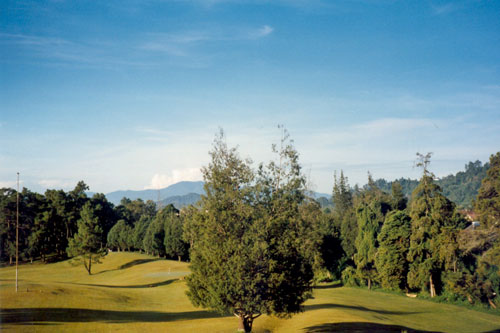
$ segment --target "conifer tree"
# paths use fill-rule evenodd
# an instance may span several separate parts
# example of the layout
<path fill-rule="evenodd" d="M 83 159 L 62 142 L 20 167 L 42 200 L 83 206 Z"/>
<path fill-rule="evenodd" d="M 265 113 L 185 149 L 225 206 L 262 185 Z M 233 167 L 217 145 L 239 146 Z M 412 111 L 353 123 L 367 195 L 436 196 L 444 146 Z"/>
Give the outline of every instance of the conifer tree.
<path fill-rule="evenodd" d="M 343 170 L 341 170 L 339 179 L 335 173 L 334 178 L 334 186 L 332 196 L 332 201 L 334 205 L 333 216 L 339 227 L 340 231 L 341 244 L 346 256 L 351 261 L 356 251 L 355 241 L 358 234 L 358 228 L 356 214 L 353 205 L 353 197 L 348 182 L 348 178 L 343 174 Z"/>
<path fill-rule="evenodd" d="M 495 154 L 490 156 L 490 167 L 485 178 L 483 180 L 474 204 L 475 211 L 479 214 L 480 221 L 484 228 L 494 227 L 500 229 L 500 151 Z"/>
<path fill-rule="evenodd" d="M 105 255 L 105 251 L 101 246 L 102 235 L 103 231 L 98 218 L 95 214 L 94 209 L 89 201 L 83 207 L 81 214 L 81 217 L 78 221 L 78 231 L 70 241 L 67 251 L 69 256 L 75 257 L 79 255 L 89 275 L 91 275 L 91 271 L 92 263 L 98 263 L 100 259 Z"/>
<path fill-rule="evenodd" d="M 164 228 L 165 232 L 164 245 L 167 256 L 173 257 L 177 257 L 178 261 L 180 261 L 182 256 L 184 256 L 187 252 L 187 245 L 183 239 L 183 221 L 179 215 L 179 210 L 171 213 L 166 220 Z"/>
<path fill-rule="evenodd" d="M 444 227 L 457 227 L 457 217 L 454 204 L 443 195 L 440 187 L 434 183 L 434 175 L 427 169 L 430 162 L 431 153 L 424 155 L 416 153 L 420 162 L 416 165 L 423 168 L 423 174 L 419 184 L 412 193 L 412 200 L 410 208 L 410 216 L 412 220 L 412 230 L 410 240 L 410 248 L 408 254 L 408 261 L 410 262 L 408 278 L 408 283 L 411 288 L 423 290 L 428 290 L 432 298 L 436 295 L 436 283 L 440 282 L 442 267 L 442 262 L 439 255 L 440 249 L 440 235 Z"/>
<path fill-rule="evenodd" d="M 381 230 L 377 238 L 379 245 L 375 261 L 375 265 L 378 273 L 378 280 L 383 288 L 393 290 L 406 289 L 406 280 L 408 272 L 408 264 L 406 258 L 409 246 L 409 241 L 411 230 L 411 220 L 405 211 L 396 210 L 389 213 L 386 217 Z"/>
<path fill-rule="evenodd" d="M 406 209 L 408 200 L 404 194 L 403 189 L 401 185 L 398 181 L 394 181 L 391 186 L 392 206 L 393 210 L 402 210 Z"/>
<path fill-rule="evenodd" d="M 356 240 L 356 247 L 357 251 L 353 258 L 356 265 L 357 273 L 360 278 L 366 280 L 367 282 L 368 289 L 371 289 L 372 281 L 376 277 L 375 260 L 377 249 L 377 237 L 379 226 L 379 222 L 375 213 L 370 205 L 362 204 L 357 213 L 357 218 L 359 230 Z"/>

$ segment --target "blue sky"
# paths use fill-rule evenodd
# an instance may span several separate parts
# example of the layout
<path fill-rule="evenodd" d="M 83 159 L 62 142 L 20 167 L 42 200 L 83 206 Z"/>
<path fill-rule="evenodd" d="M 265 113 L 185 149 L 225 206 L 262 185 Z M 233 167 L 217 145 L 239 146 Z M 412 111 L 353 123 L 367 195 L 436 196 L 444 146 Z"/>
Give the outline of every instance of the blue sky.
<path fill-rule="evenodd" d="M 294 0 L 199 0 L 17 1 L 5 0 L 0 3 L 0 186 L 14 186 L 17 170 L 21 173 L 22 185 L 37 191 L 52 188 L 70 189 L 81 179 L 94 191 L 109 192 L 114 190 L 152 188 L 183 180 L 201 180 L 199 169 L 209 161 L 208 151 L 219 126 L 226 131 L 228 144 L 239 145 L 240 154 L 257 162 L 271 160 L 271 144 L 279 140 L 278 124 L 284 124 L 293 138 L 306 174 L 315 191 L 331 193 L 334 170 L 343 169 L 352 184 L 365 184 L 368 170 L 377 178 L 420 177 L 414 166 L 415 152 L 434 152 L 430 169 L 440 177 L 461 170 L 469 160 L 487 161 L 490 154 L 500 151 L 500 1 Z"/>

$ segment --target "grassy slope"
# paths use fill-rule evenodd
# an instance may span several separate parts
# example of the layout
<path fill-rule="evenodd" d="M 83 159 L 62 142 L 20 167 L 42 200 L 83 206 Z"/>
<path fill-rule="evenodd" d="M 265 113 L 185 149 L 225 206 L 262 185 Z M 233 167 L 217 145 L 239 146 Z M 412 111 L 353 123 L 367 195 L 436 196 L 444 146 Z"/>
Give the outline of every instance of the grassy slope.
<path fill-rule="evenodd" d="M 21 266 L 20 271 L 20 292 L 16 295 L 14 288 L 14 268 L 0 268 L 0 313 L 1 327 L 7 331 L 110 332 L 118 331 L 219 332 L 234 332 L 237 325 L 236 318 L 229 316 L 225 317 L 193 307 L 185 295 L 186 285 L 180 278 L 188 273 L 188 264 L 162 260 L 135 253 L 110 253 L 102 264 L 94 266 L 94 274 L 90 277 L 82 266 L 73 266 L 67 262 L 45 265 L 38 264 Z M 459 332 L 479 332 L 500 329 L 500 316 L 473 311 L 457 306 L 438 304 L 422 300 L 405 298 L 401 296 L 355 289 L 326 287 L 315 289 L 314 298 L 306 303 L 305 312 L 286 320 L 263 316 L 256 320 L 254 327 L 255 332 L 326 332 L 335 330 L 346 331 L 392 331 L 411 330 Z"/>

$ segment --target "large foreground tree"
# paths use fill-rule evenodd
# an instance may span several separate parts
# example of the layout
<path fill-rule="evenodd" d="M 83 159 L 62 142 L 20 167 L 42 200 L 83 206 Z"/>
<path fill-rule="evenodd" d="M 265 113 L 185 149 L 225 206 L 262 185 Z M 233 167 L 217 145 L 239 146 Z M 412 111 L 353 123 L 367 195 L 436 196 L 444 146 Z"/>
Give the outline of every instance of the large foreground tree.
<path fill-rule="evenodd" d="M 250 161 L 241 159 L 235 148 L 227 148 L 222 131 L 214 142 L 210 164 L 202 170 L 205 182 L 205 190 L 200 209 L 188 216 L 186 230 L 197 230 L 186 235 L 192 246 L 190 252 L 192 273 L 187 279 L 189 297 L 194 305 L 212 309 L 224 314 L 232 313 L 240 319 L 239 331 L 251 332 L 253 320 L 262 314 L 267 314 L 286 317 L 301 310 L 301 305 L 306 299 L 311 289 L 312 275 L 311 259 L 306 259 L 303 235 L 307 222 L 300 218 L 299 207 L 304 199 L 304 179 L 301 174 L 297 153 L 284 137 L 281 148 L 277 150 L 278 160 L 260 168 L 257 175 L 250 167 Z"/>

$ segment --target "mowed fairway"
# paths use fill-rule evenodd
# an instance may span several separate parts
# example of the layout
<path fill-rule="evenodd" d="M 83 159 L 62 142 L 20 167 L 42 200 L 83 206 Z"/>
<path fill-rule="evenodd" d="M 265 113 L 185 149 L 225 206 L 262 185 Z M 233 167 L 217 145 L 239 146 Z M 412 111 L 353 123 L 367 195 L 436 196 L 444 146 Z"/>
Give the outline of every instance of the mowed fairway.
<path fill-rule="evenodd" d="M 20 291 L 15 293 L 15 269 L 10 267 L 0 269 L 0 323 L 3 331 L 73 332 L 236 332 L 237 320 L 234 316 L 223 316 L 192 306 L 185 294 L 186 284 L 181 278 L 189 273 L 188 264 L 158 259 L 136 253 L 110 253 L 102 263 L 93 267 L 93 275 L 89 276 L 82 266 L 73 266 L 68 262 L 44 265 L 40 264 L 20 266 Z M 412 331 L 484 332 L 500 330 L 500 316 L 469 310 L 462 307 L 439 304 L 417 299 L 411 299 L 401 296 L 342 287 L 325 286 L 314 289 L 314 298 L 306 302 L 305 311 L 287 320 L 264 316 L 257 319 L 254 324 L 254 332 L 329 332 L 334 331 L 361 332 Z"/>

